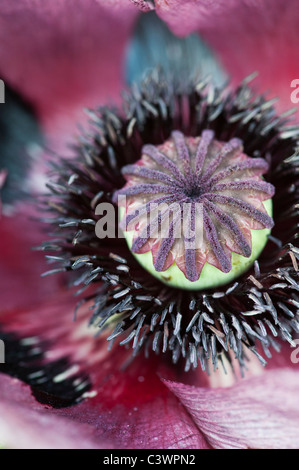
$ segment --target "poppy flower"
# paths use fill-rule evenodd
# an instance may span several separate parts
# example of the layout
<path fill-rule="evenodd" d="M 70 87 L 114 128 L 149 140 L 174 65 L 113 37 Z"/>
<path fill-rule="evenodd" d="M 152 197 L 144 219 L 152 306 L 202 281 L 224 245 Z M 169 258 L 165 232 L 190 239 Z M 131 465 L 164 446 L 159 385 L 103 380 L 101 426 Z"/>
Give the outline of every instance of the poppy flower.
<path fill-rule="evenodd" d="M 299 411 L 297 397 L 299 383 L 294 346 L 298 327 L 298 261 L 297 220 L 298 180 L 297 127 L 290 124 L 290 83 L 296 76 L 296 37 L 298 9 L 294 2 L 275 1 L 257 5 L 252 2 L 137 1 L 129 2 L 87 0 L 81 7 L 65 0 L 58 5 L 2 2 L 1 27 L 2 42 L 10 45 L 0 51 L 1 72 L 6 86 L 6 101 L 0 123 L 3 136 L 1 155 L 3 198 L 3 213 L 1 221 L 1 338 L 5 347 L 5 364 L 1 364 L 0 443 L 5 447 L 40 448 L 294 448 L 298 446 Z M 97 204 L 102 202 L 116 205 L 118 193 L 130 197 L 123 228 L 132 222 L 132 204 L 140 205 L 144 215 L 148 208 L 137 196 L 158 194 L 181 202 L 180 194 L 192 199 L 204 197 L 203 214 L 206 259 L 200 261 L 197 250 L 186 250 L 181 243 L 174 251 L 169 237 L 164 245 L 143 235 L 137 223 L 132 245 L 122 238 L 99 239 L 95 234 Z M 197 290 L 170 284 L 167 271 L 175 262 L 178 267 L 171 275 L 175 278 L 182 274 L 189 284 L 200 279 L 206 263 L 225 277 Z M 268 229 L 265 249 L 232 279 L 227 278 L 236 254 L 248 259 L 255 246 L 255 233 Z M 155 7 L 157 15 L 172 29 L 165 57 L 165 63 L 156 64 L 157 47 L 150 48 L 162 23 L 146 11 Z M 191 36 L 191 45 L 178 38 L 199 33 L 218 59 L 212 60 L 205 47 L 197 65 L 197 36 Z M 31 195 L 43 203 L 42 220 L 38 221 Z M 46 254 L 52 276 L 39 277 L 45 270 L 44 253 L 30 248 L 39 246 Z M 128 82 L 138 81 L 127 90 L 121 101 L 125 63 Z M 153 266 L 146 270 L 139 257 L 152 254 Z M 246 77 L 256 70 L 260 73 L 254 86 Z M 86 126 L 73 137 L 78 120 Z M 82 117 L 82 107 L 89 108 L 87 124 Z M 46 175 L 44 161 L 49 160 L 52 174 Z M 272 200 L 273 211 L 265 209 L 264 200 Z M 212 84 L 202 75 L 212 70 Z M 194 72 L 198 64 L 203 70 L 198 78 Z M 149 63 L 154 68 L 140 78 Z M 232 78 L 228 87 L 224 82 L 228 74 Z M 281 98 L 274 108 L 273 95 Z"/>

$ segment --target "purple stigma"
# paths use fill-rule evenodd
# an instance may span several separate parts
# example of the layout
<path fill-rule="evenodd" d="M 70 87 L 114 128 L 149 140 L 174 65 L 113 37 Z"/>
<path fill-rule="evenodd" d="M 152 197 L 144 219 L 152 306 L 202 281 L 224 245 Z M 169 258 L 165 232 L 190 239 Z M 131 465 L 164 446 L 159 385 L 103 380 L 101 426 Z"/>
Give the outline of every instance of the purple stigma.
<path fill-rule="evenodd" d="M 274 223 L 263 205 L 263 201 L 272 198 L 275 190 L 272 185 L 263 180 L 262 175 L 268 171 L 268 163 L 263 159 L 250 157 L 243 153 L 242 140 L 234 138 L 227 142 L 216 141 L 213 130 L 204 130 L 200 137 L 186 137 L 179 131 L 173 131 L 170 138 L 160 146 L 145 145 L 142 150 L 142 157 L 136 164 L 125 166 L 122 172 L 127 181 L 126 185 L 114 194 L 114 201 L 118 202 L 118 196 L 126 196 L 125 201 L 119 204 L 125 206 L 125 214 L 120 224 L 124 230 L 134 231 L 132 251 L 138 254 L 152 252 L 154 266 L 157 272 L 165 271 L 175 262 L 186 278 L 192 282 L 198 280 L 205 263 L 209 263 L 226 273 L 232 269 L 231 254 L 236 253 L 248 258 L 251 256 L 251 230 L 271 229 Z"/>

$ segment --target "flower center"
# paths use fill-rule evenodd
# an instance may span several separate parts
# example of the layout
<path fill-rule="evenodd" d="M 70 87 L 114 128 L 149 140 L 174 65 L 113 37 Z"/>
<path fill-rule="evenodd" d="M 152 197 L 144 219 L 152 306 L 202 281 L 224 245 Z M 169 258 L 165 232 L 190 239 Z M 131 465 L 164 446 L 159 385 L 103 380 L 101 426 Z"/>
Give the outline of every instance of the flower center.
<path fill-rule="evenodd" d="M 242 373 L 247 369 L 248 349 L 264 364 L 272 349 L 278 350 L 283 340 L 292 342 L 298 327 L 298 196 L 298 129 L 286 125 L 286 115 L 277 116 L 271 102 L 252 93 L 248 85 L 249 77 L 234 91 L 216 90 L 209 84 L 167 77 L 155 69 L 126 96 L 123 112 L 101 107 L 92 114 L 92 128 L 80 139 L 72 161 L 62 161 L 56 166 L 57 176 L 48 186 L 52 194 L 46 196 L 44 209 L 52 216 L 45 219 L 51 227 L 51 238 L 39 247 L 53 256 L 46 256 L 53 267 L 47 274 L 63 271 L 73 272 L 72 286 L 80 286 L 79 295 L 87 289 L 84 299 L 91 314 L 90 323 L 101 331 L 107 327 L 110 344 L 131 348 L 134 358 L 142 349 L 147 357 L 151 351 L 163 354 L 180 368 L 184 363 L 186 371 L 199 365 L 204 370 L 216 369 L 237 357 Z M 127 243 L 115 236 L 115 212 L 111 207 L 112 199 L 119 204 Z M 275 184 L 275 227 L 268 243 L 267 237 L 273 224 L 271 208 L 274 189 L 266 180 Z M 98 237 L 96 227 L 103 226 L 104 236 Z M 163 202 L 164 206 L 156 214 L 152 204 L 159 206 Z M 180 226 L 180 221 L 190 228 L 190 233 Z M 205 126 L 215 129 L 215 136 L 211 130 L 203 130 Z M 127 244 L 137 260 L 129 255 Z M 257 260 L 260 253 L 267 242 L 267 247 Z M 271 172 L 264 158 L 271 163 Z M 181 130 L 170 134 L 170 129 Z"/>
<path fill-rule="evenodd" d="M 188 198 L 192 199 L 196 199 L 200 197 L 204 192 L 204 188 L 194 185 L 190 185 L 190 187 L 187 187 L 185 191 L 185 194 Z"/>
<path fill-rule="evenodd" d="M 226 143 L 215 140 L 213 131 L 205 129 L 200 137 L 185 137 L 180 131 L 174 131 L 169 139 L 158 147 L 147 145 L 142 148 L 142 157 L 136 164 L 125 166 L 122 171 L 128 183 L 117 194 L 119 206 L 123 207 L 121 224 L 130 247 L 143 266 L 164 282 L 185 288 L 198 289 L 213 287 L 227 283 L 248 269 L 265 246 L 269 232 L 273 225 L 271 214 L 271 198 L 274 194 L 274 187 L 263 180 L 262 175 L 269 169 L 265 159 L 249 157 L 242 152 L 242 141 L 235 138 Z M 152 259 L 143 256 L 151 252 Z"/>

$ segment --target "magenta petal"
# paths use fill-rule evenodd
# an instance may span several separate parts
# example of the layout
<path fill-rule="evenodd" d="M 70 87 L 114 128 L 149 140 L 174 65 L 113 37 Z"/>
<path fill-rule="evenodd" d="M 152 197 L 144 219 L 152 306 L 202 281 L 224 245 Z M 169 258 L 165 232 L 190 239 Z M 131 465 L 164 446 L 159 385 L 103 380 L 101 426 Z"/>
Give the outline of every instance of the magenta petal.
<path fill-rule="evenodd" d="M 47 270 L 47 266 L 45 262 L 44 254 L 40 252 L 31 250 L 33 247 L 39 245 L 42 237 L 42 229 L 40 224 L 29 219 L 29 215 L 24 215 L 25 208 L 28 212 L 28 207 L 24 205 L 10 217 L 3 216 L 0 221 L 0 257 L 1 261 L 0 266 L 0 276 L 1 280 L 0 287 L 1 309 L 0 315 L 12 308 L 16 309 L 20 308 L 24 309 L 28 305 L 32 306 L 44 301 L 45 303 L 52 296 L 54 292 L 58 293 L 62 285 L 60 277 L 52 277 L 43 282 L 40 275 Z"/>
<path fill-rule="evenodd" d="M 66 156 L 74 153 L 68 148 L 78 134 L 78 123 L 84 127 L 88 117 L 83 113 L 83 108 L 93 108 L 119 100 L 124 84 L 124 70 L 125 51 L 138 10 L 131 2 L 118 0 L 87 0 L 75 3 L 71 0 L 37 2 L 33 0 L 22 0 L 15 2 L 5 0 L 1 2 L 0 25 L 0 62 L 1 78 L 6 81 L 33 105 L 39 116 L 45 136 L 45 147 L 53 154 Z M 32 171 L 32 187 L 44 191 L 44 163 L 46 156 L 37 160 Z"/>
<path fill-rule="evenodd" d="M 0 42 L 3 46 L 0 52 L 0 67 L 3 78 L 9 82 L 37 107 L 44 119 L 49 120 L 53 114 L 69 113 L 79 104 L 83 107 L 102 103 L 119 92 L 122 86 L 124 52 L 134 19 L 138 11 L 132 3 L 115 0 L 86 0 L 82 3 L 69 0 L 55 2 L 48 0 L 41 2 L 22 0 L 15 2 L 5 0 L 1 2 L 0 27 Z"/>
<path fill-rule="evenodd" d="M 109 410 L 105 409 L 105 396 L 104 403 L 100 408 L 101 396 L 97 400 L 97 405 L 92 398 L 77 406 L 58 411 L 43 406 L 37 403 L 30 394 L 30 388 L 17 380 L 0 374 L 0 445 L 15 448 L 68 448 L 122 448 L 177 449 L 210 448 L 206 440 L 191 418 L 178 401 L 161 382 L 161 390 L 165 392 L 148 403 L 137 403 L 136 406 L 129 407 L 122 404 L 121 396 Z M 114 394 L 112 389 L 109 394 Z"/>
<path fill-rule="evenodd" d="M 63 411 L 76 420 L 83 419 L 94 426 L 95 434 L 103 433 L 108 440 L 114 442 L 117 448 L 142 449 L 206 449 L 211 447 L 190 416 L 175 397 L 167 391 L 161 382 L 156 394 L 151 400 L 142 402 L 138 399 L 134 405 L 134 396 L 130 406 L 122 404 L 123 397 L 121 393 L 110 410 L 106 408 L 105 397 L 99 395 L 97 399 L 88 401 L 77 407 Z M 146 396 L 146 388 L 151 386 L 152 376 L 146 376 L 143 391 Z M 140 386 L 136 378 L 131 382 Z M 110 395 L 114 390 L 110 389 Z"/>
<path fill-rule="evenodd" d="M 259 76 L 256 81 L 262 90 L 270 90 L 273 95 L 278 95 L 283 101 L 282 108 L 292 107 L 290 98 L 291 91 L 290 84 L 292 80 L 299 77 L 299 67 L 298 30 L 299 12 L 297 0 L 291 0 L 287 2 L 283 0 L 266 0 L 261 2 L 232 0 L 215 0 L 211 1 L 201 0 L 164 0 L 157 2 L 157 13 L 171 28 L 178 35 L 186 35 L 192 32 L 198 32 L 214 49 L 231 75 L 234 83 L 238 83 L 241 79 L 255 71 L 259 71 Z"/>
<path fill-rule="evenodd" d="M 112 448 L 112 445 L 103 440 L 97 442 L 92 438 L 93 430 L 91 426 L 78 423 L 75 424 L 64 418 L 56 416 L 47 409 L 35 403 L 29 388 L 15 379 L 8 378 L 0 373 L 0 447 L 24 449 L 81 449 Z"/>
<path fill-rule="evenodd" d="M 73 307 L 70 303 L 69 292 L 64 295 L 57 294 L 55 301 L 48 300 L 43 307 L 39 306 L 26 310 L 12 311 L 0 317 L 2 328 L 6 331 L 14 334 L 21 338 L 38 338 L 38 344 L 44 353 L 44 358 L 38 370 L 43 370 L 43 364 L 51 363 L 53 368 L 53 364 L 61 358 L 68 358 L 67 371 L 75 366 L 79 375 L 87 377 L 91 384 L 90 390 L 84 394 L 84 401 L 66 408 L 56 409 L 42 405 L 32 398 L 20 400 L 20 404 L 28 407 L 28 416 L 34 410 L 43 411 L 43 416 L 51 418 L 54 414 L 70 421 L 70 430 L 74 427 L 74 423 L 81 425 L 88 425 L 93 440 L 100 446 L 103 439 L 113 444 L 117 448 L 210 448 L 208 442 L 179 401 L 165 386 L 158 374 L 177 380 L 178 376 L 171 366 L 161 368 L 161 358 L 152 357 L 146 361 L 141 353 L 125 371 L 121 367 L 131 353 L 115 346 L 109 353 L 107 341 L 102 337 L 94 338 L 95 331 L 87 328 L 86 308 L 78 312 L 77 322 L 72 323 Z M 0 405 L 9 401 L 11 397 L 17 396 L 18 390 L 15 385 L 15 381 L 10 381 L 3 390 L 0 383 Z M 43 392 L 43 383 L 34 387 L 34 393 L 38 400 L 41 393 L 35 393 L 37 388 Z M 54 379 L 59 372 L 54 370 L 54 376 L 45 375 L 49 381 Z M 24 419 L 24 429 L 26 422 L 26 412 L 20 416 L 20 421 Z M 63 391 L 65 386 L 62 380 L 59 384 L 59 389 Z M 7 426 L 14 417 L 7 416 Z M 29 393 L 28 387 L 24 385 L 23 389 Z"/>
<path fill-rule="evenodd" d="M 192 418 L 212 446 L 219 449 L 236 448 L 299 448 L 299 403 L 298 399 L 299 387 L 299 374 L 289 369 L 278 369 L 274 371 L 265 372 L 262 376 L 244 380 L 229 388 L 220 389 L 210 389 L 194 387 L 168 381 L 164 381 L 169 389 L 177 396 Z"/>

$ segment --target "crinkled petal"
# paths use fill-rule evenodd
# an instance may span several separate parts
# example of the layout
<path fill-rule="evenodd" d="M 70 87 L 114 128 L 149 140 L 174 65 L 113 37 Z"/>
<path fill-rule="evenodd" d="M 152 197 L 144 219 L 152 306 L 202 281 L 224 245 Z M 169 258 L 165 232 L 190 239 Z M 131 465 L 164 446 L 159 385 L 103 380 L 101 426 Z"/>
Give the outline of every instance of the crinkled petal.
<path fill-rule="evenodd" d="M 78 102 L 83 106 L 99 104 L 118 93 L 122 86 L 123 70 L 123 54 L 137 10 L 130 2 L 89 0 L 74 3 L 70 0 L 36 2 L 22 0 L 18 2 L 3 1 L 1 5 L 0 26 L 0 42 L 8 46 L 0 49 L 0 67 L 5 79 L 35 105 L 45 119 L 50 119 L 52 113 L 59 114 L 72 110 Z"/>
<path fill-rule="evenodd" d="M 7 360 L 10 344 L 14 345 L 14 353 L 24 364 L 17 369 L 13 361 L 2 366 L 2 371 L 20 378 L 29 385 L 36 400 L 34 407 L 43 407 L 45 415 L 54 414 L 92 427 L 92 437 L 99 446 L 104 437 L 117 448 L 164 448 L 257 447 L 295 447 L 299 445 L 294 436 L 299 424 L 299 408 L 297 402 L 299 378 L 295 365 L 289 370 L 291 349 L 283 355 L 285 368 L 268 371 L 257 369 L 259 376 L 241 380 L 237 384 L 218 376 L 218 382 L 213 374 L 214 386 L 229 386 L 225 389 L 208 389 L 209 377 L 203 372 L 185 374 L 163 362 L 163 358 L 153 356 L 146 360 L 141 353 L 124 369 L 131 352 L 115 346 L 109 352 L 104 336 L 94 337 L 98 329 L 87 328 L 88 305 L 78 310 L 76 323 L 72 322 L 74 306 L 70 301 L 69 292 L 57 294 L 54 299 L 48 298 L 46 305 L 8 312 L 0 317 L 3 331 L 21 338 L 34 340 L 32 346 L 26 349 L 17 341 L 7 343 Z M 81 388 L 83 383 L 90 383 L 89 389 L 82 389 L 81 403 L 76 404 L 77 390 Z M 8 388 L 1 396 L 0 403 L 12 396 L 13 389 Z M 67 408 L 64 404 L 65 396 L 71 397 Z M 11 387 L 16 385 L 12 380 Z M 196 387 L 185 384 L 196 384 Z"/>
<path fill-rule="evenodd" d="M 76 420 L 86 420 L 94 425 L 96 433 L 103 432 L 107 439 L 117 444 L 120 448 L 145 449 L 205 449 L 211 447 L 201 432 L 194 423 L 192 419 L 176 398 L 168 392 L 162 382 L 151 374 L 146 373 L 146 375 L 137 377 L 131 379 L 131 387 L 124 388 L 116 401 L 107 408 L 107 393 L 99 394 L 97 399 L 91 399 L 89 403 L 84 403 L 76 408 L 65 410 L 63 414 L 67 413 Z M 105 385 L 110 394 L 116 376 L 121 374 L 115 372 Z M 150 400 L 146 400 L 148 386 L 152 387 L 153 381 L 155 393 Z M 133 387 L 136 386 L 144 398 L 140 400 L 136 399 Z M 130 390 L 133 394 L 128 404 L 122 404 Z M 139 381 L 140 377 L 145 378 L 141 388 Z"/>
<path fill-rule="evenodd" d="M 78 126 L 84 127 L 88 118 L 83 111 L 84 108 L 92 108 L 118 101 L 124 85 L 124 68 L 125 52 L 138 10 L 131 2 L 116 0 L 87 0 L 75 3 L 71 0 L 62 0 L 55 2 L 48 0 L 41 2 L 22 0 L 15 2 L 5 0 L 1 2 L 0 23 L 0 42 L 3 46 L 0 51 L 0 70 L 1 78 L 30 103 L 38 113 L 44 134 L 44 146 L 46 150 L 36 161 L 32 167 L 30 186 L 33 190 L 44 191 L 45 183 L 45 159 L 57 156 L 72 156 L 72 152 L 69 148 L 79 134 Z"/>
<path fill-rule="evenodd" d="M 140 354 L 127 368 L 123 368 L 131 353 L 122 348 L 115 346 L 109 351 L 104 336 L 94 337 L 96 330 L 87 327 L 86 309 L 82 308 L 78 313 L 77 322 L 72 323 L 74 305 L 69 302 L 69 292 L 48 301 L 44 307 L 29 308 L 23 311 L 9 312 L 0 316 L 6 349 L 6 363 L 1 367 L 1 371 L 19 378 L 29 385 L 36 400 L 27 403 L 29 408 L 42 409 L 45 416 L 56 415 L 92 427 L 92 437 L 100 446 L 103 438 L 118 448 L 209 448 L 210 446 L 189 415 L 176 398 L 165 386 L 160 376 L 178 380 L 178 374 L 172 368 L 162 364 L 161 358 L 153 357 L 147 360 Z M 14 393 L 15 382 L 11 381 L 9 386 L 0 395 L 0 405 L 8 400 Z M 78 397 L 82 388 L 81 401 L 78 405 L 74 398 Z M 208 384 L 203 373 L 201 385 Z M 82 389 L 84 383 L 90 383 L 89 388 Z M 16 357 L 23 365 L 18 365 L 14 362 Z M 68 408 L 64 405 L 69 397 Z M 8 336 L 14 334 L 14 339 Z"/>
<path fill-rule="evenodd" d="M 294 0 L 287 1 L 281 0 L 266 0 L 262 2 L 258 2 L 251 0 L 216 0 L 212 1 L 200 0 L 156 0 L 156 11 L 159 16 L 166 21 L 173 31 L 179 35 L 186 35 L 192 32 L 198 32 L 218 54 L 226 69 L 231 75 L 234 84 L 236 84 L 246 76 L 255 71 L 259 72 L 257 83 L 262 91 L 270 90 L 272 95 L 277 95 L 282 99 L 281 108 L 287 108 L 292 107 L 290 96 L 292 89 L 290 85 L 292 80 L 298 78 L 299 72 L 298 30 L 299 12 L 298 3 Z"/>
<path fill-rule="evenodd" d="M 1 301 L 0 314 L 11 309 L 23 309 L 28 305 L 32 306 L 43 302 L 47 302 L 54 292 L 58 293 L 65 284 L 61 278 L 52 276 L 43 282 L 40 275 L 47 270 L 43 253 L 31 250 L 33 247 L 39 245 L 43 235 L 41 225 L 29 219 L 23 212 L 29 208 L 24 205 L 10 217 L 2 216 L 0 223 L 0 276 L 1 280 L 0 287 L 0 297 Z"/>
<path fill-rule="evenodd" d="M 53 415 L 48 409 L 36 403 L 30 393 L 29 387 L 16 380 L 0 374 L 0 447 L 8 448 L 29 449 L 81 449 L 112 448 L 111 444 L 105 440 L 95 441 L 93 437 L 93 429 L 91 425 L 76 423 L 75 427 L 71 422 L 64 418 Z"/>
<path fill-rule="evenodd" d="M 189 386 L 173 382 L 165 381 L 165 383 L 181 402 L 205 437 L 212 446 L 219 449 L 238 448 L 299 448 L 299 404 L 298 400 L 299 384 L 299 372 L 289 369 L 278 369 L 274 371 L 265 372 L 262 376 L 242 381 L 231 387 L 223 389 L 209 389 Z"/>
<path fill-rule="evenodd" d="M 81 369 L 91 382 L 91 389 L 84 394 L 84 399 L 81 403 L 65 408 L 55 409 L 38 403 L 41 393 L 36 393 L 38 388 L 43 391 L 43 383 L 31 387 L 37 401 L 20 400 L 20 404 L 28 406 L 28 410 L 42 410 L 46 417 L 55 415 L 92 428 L 91 436 L 96 445 L 101 445 L 103 438 L 117 448 L 167 448 L 182 449 L 220 447 L 295 447 L 299 445 L 294 437 L 298 431 L 299 415 L 297 400 L 299 377 L 296 370 L 259 371 L 260 376 L 247 379 L 225 389 L 209 389 L 203 377 L 196 388 L 176 381 L 182 379 L 193 384 L 197 377 L 194 373 L 180 376 L 179 372 L 162 365 L 161 357 L 145 360 L 141 354 L 123 371 L 121 366 L 128 358 L 126 351 L 115 347 L 108 353 L 105 338 L 94 338 L 92 331 L 86 327 L 86 312 L 79 314 L 76 324 L 71 323 L 73 308 L 66 294 L 61 295 L 44 307 L 2 316 L 1 320 L 6 330 L 14 332 L 24 338 L 39 338 L 40 342 L 35 344 L 44 348 L 45 363 L 53 363 L 64 356 L 69 358 L 64 370 Z M 14 389 L 19 382 L 12 380 L 1 395 L 0 404 L 5 402 L 16 393 Z M 59 371 L 44 368 L 46 378 L 54 383 Z M 61 380 L 57 390 L 60 394 L 67 381 Z M 48 441 L 41 442 L 39 446 L 46 446 L 53 441 Z M 172 381 L 164 381 L 159 377 L 166 377 Z M 7 427 L 11 420 L 8 416 Z"/>

